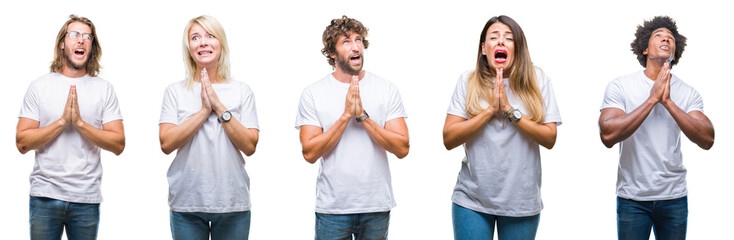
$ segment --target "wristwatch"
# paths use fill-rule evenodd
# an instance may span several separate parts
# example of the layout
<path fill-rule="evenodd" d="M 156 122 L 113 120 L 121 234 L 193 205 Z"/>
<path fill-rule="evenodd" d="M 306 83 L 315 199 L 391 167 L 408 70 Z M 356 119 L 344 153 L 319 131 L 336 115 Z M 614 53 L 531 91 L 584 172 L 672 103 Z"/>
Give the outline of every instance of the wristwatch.
<path fill-rule="evenodd" d="M 505 115 L 511 122 L 515 122 L 520 120 L 522 118 L 522 114 L 520 110 L 519 109 L 511 108 L 505 114 Z"/>
<path fill-rule="evenodd" d="M 368 118 L 369 118 L 369 116 L 365 110 L 363 110 L 364 114 L 364 115 L 360 117 L 356 117 L 355 120 L 359 123 L 360 123 Z"/>
<path fill-rule="evenodd" d="M 232 116 L 230 112 L 229 111 L 225 111 L 221 114 L 223 115 L 219 117 L 218 120 L 221 124 L 221 122 L 226 122 L 230 121 Z"/>

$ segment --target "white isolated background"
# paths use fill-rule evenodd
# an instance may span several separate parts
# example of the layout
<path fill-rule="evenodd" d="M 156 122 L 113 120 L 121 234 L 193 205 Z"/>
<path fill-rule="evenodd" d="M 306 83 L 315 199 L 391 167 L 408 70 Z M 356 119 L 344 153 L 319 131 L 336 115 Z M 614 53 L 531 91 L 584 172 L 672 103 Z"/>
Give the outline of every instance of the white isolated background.
<path fill-rule="evenodd" d="M 0 155 L 3 162 L 0 172 L 0 204 L 4 208 L 0 224 L 3 239 L 27 239 L 29 234 L 28 215 L 29 174 L 34 162 L 34 153 L 18 154 L 13 141 L 21 101 L 29 83 L 46 72 L 52 58 L 55 35 L 70 13 L 88 17 L 96 24 L 103 51 L 101 77 L 114 84 L 124 118 L 127 146 L 120 157 L 105 151 L 102 155 L 104 171 L 99 239 L 170 239 L 166 172 L 175 154 L 165 155 L 159 149 L 158 122 L 164 87 L 184 78 L 181 44 L 184 26 L 189 19 L 204 14 L 215 16 L 224 26 L 230 44 L 233 77 L 250 85 L 255 93 L 261 132 L 257 153 L 246 159 L 251 181 L 252 219 L 250 239 L 313 239 L 315 178 L 319 167 L 303 161 L 297 131 L 293 127 L 301 90 L 332 71 L 320 52 L 322 31 L 330 20 L 344 14 L 362 21 L 369 29 L 370 48 L 365 52 L 365 69 L 394 82 L 400 90 L 408 116 L 411 144 L 410 154 L 402 160 L 390 157 L 394 191 L 398 206 L 391 211 L 390 239 L 452 239 L 451 194 L 464 153 L 461 147 L 448 152 L 443 146 L 441 133 L 449 101 L 459 75 L 466 70 L 474 68 L 479 35 L 489 17 L 503 14 L 513 17 L 525 31 L 533 61 L 551 76 L 563 120 L 554 149 L 542 151 L 544 208 L 537 239 L 616 239 L 615 186 L 619 148 L 606 149 L 599 140 L 597 121 L 605 87 L 613 78 L 643 69 L 629 50 L 637 24 L 658 15 L 669 15 L 677 21 L 680 32 L 688 37 L 688 47 L 672 72 L 699 91 L 705 102 L 705 112 L 713 121 L 717 135 L 713 149 L 704 152 L 682 135 L 684 162 L 688 172 L 689 202 L 688 235 L 689 239 L 718 239 L 730 235 L 728 216 L 733 215 L 732 161 L 731 90 L 733 86 L 730 64 L 732 32 L 727 3 L 719 1 L 475 1 L 145 1 L 125 1 L 8 1 L 0 9 L 2 23 L 0 71 L 3 82 L 0 109 Z"/>

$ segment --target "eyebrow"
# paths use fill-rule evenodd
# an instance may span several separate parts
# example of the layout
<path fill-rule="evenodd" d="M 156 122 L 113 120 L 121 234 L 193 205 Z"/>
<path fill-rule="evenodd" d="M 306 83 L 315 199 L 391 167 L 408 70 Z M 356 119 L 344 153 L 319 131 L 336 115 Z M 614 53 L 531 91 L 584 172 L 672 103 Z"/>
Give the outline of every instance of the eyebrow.
<path fill-rule="evenodd" d="M 498 34 L 499 32 L 499 30 L 496 30 L 489 33 L 494 33 Z M 512 32 L 510 31 L 505 31 L 505 33 L 512 34 Z"/>
<path fill-rule="evenodd" d="M 672 35 L 672 32 L 668 32 L 664 31 L 667 29 L 660 29 L 655 31 L 654 30 L 653 34 L 660 32 L 664 32 L 668 33 Z"/>

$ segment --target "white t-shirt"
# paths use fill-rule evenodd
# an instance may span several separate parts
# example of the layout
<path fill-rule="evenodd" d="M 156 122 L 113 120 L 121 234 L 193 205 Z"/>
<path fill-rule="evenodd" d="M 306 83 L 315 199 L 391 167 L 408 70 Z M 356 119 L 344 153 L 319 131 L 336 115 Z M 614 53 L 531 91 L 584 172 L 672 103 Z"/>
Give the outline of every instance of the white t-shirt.
<path fill-rule="evenodd" d="M 668 200 L 682 197 L 687 195 L 686 179 L 686 169 L 683 165 L 680 144 L 681 130 L 666 108 L 658 103 L 635 132 L 619 144 L 620 158 L 618 170 L 617 193 L 619 197 L 641 201 Z M 610 108 L 617 108 L 629 113 L 633 111 L 649 98 L 654 82 L 645 76 L 643 70 L 635 73 L 620 77 L 609 83 L 607 87 L 601 109 Z M 703 101 L 698 92 L 674 75 L 672 75 L 670 86 L 670 97 L 677 106 L 686 113 L 693 111 L 703 111 Z"/>
<path fill-rule="evenodd" d="M 391 176 L 386 151 L 372 140 L 362 125 L 354 120 L 350 120 L 339 141 L 333 149 L 325 154 L 321 159 L 317 182 L 315 211 L 319 213 L 334 214 L 347 214 L 389 211 L 395 204 L 391 183 Z M 345 106 L 345 100 L 350 84 L 340 82 L 329 73 L 326 77 L 304 89 L 300 101 L 295 125 L 297 130 L 303 125 L 311 125 L 319 127 L 326 131 L 342 116 Z M 398 89 L 391 83 L 367 71 L 359 83 L 362 106 L 374 122 L 383 127 L 387 121 L 397 118 L 407 118 Z"/>
<path fill-rule="evenodd" d="M 51 198 L 64 201 L 82 203 L 98 203 L 102 202 L 101 188 L 102 168 L 100 158 L 100 148 L 82 136 L 74 126 L 69 123 L 57 137 L 35 150 L 35 164 L 30 177 L 30 196 Z M 103 124 L 122 118 L 113 86 L 108 82 L 98 77 L 85 76 L 80 78 L 68 78 L 59 73 L 52 72 L 42 76 L 31 83 L 26 93 L 20 112 L 19 117 L 35 120 L 39 122 L 39 128 L 45 127 L 60 119 L 63 113 L 68 97 L 70 86 L 76 84 L 78 103 L 82 120 L 95 128 L 102 129 Z"/>
<path fill-rule="evenodd" d="M 183 145 L 177 152 L 167 174 L 169 185 L 169 205 L 171 210 L 179 212 L 196 212 L 219 213 L 245 211 L 250 211 L 249 178 L 245 169 L 245 160 L 240 152 L 229 139 L 218 119 L 217 113 L 212 112 L 209 117 L 194 135 L 191 140 Z M 201 109 L 201 83 L 196 83 L 190 88 L 186 88 L 185 81 L 180 81 L 168 86 L 164 95 L 160 119 L 160 123 L 171 123 L 179 125 Z M 238 120 L 244 127 L 259 129 L 257 118 L 254 94 L 246 83 L 233 80 L 227 82 L 212 85 L 219 99 L 231 113 L 234 119 Z"/>
<path fill-rule="evenodd" d="M 519 217 L 537 215 L 543 207 L 540 194 L 541 180 L 541 164 L 538 144 L 523 134 L 507 119 L 495 117 L 474 136 L 463 144 L 466 152 L 454 191 L 452 201 L 458 205 L 476 211 L 493 215 Z M 554 94 L 551 79 L 536 67 L 537 83 L 545 103 L 545 116 L 543 124 L 553 122 L 561 126 L 561 118 Z M 460 76 L 447 112 L 449 114 L 469 119 L 466 113 L 466 100 L 468 77 L 475 70 L 469 70 Z M 510 105 L 520 110 L 526 118 L 528 113 L 522 101 L 513 95 L 509 86 L 510 78 L 504 78 L 504 86 Z M 488 107 L 486 100 L 481 106 Z"/>

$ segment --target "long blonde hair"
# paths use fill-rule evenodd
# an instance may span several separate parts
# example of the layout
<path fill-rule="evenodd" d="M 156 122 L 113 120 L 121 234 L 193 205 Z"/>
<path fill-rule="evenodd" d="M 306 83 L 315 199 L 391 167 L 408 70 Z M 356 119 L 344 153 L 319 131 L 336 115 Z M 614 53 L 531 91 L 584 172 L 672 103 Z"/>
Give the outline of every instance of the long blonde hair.
<path fill-rule="evenodd" d="M 502 14 L 501 16 L 493 17 L 486 23 L 480 37 L 480 42 L 478 51 L 476 68 L 475 72 L 471 73 L 468 79 L 468 86 L 466 102 L 466 113 L 471 117 L 478 115 L 483 109 L 480 105 L 481 99 L 489 101 L 491 98 L 491 90 L 495 88 L 493 78 L 496 77 L 496 69 L 491 68 L 485 55 L 482 54 L 482 46 L 485 42 L 488 29 L 492 24 L 499 22 L 508 26 L 512 32 L 513 37 L 515 59 L 507 72 L 510 72 L 509 83 L 512 93 L 520 98 L 528 112 L 524 113 L 528 116 L 530 120 L 539 123 L 543 123 L 545 115 L 544 113 L 545 105 L 537 83 L 537 76 L 530 57 L 525 36 L 519 25 L 511 18 Z"/>
<path fill-rule="evenodd" d="M 228 47 L 226 35 L 222 26 L 215 18 L 207 15 L 203 15 L 192 19 L 188 22 L 184 30 L 183 37 L 183 51 L 186 74 L 186 86 L 190 88 L 194 85 L 195 82 L 200 81 L 200 74 L 197 70 L 197 65 L 190 53 L 189 42 L 189 32 L 194 24 L 198 24 L 209 33 L 213 35 L 220 43 L 221 49 L 221 53 L 217 63 L 217 75 L 220 80 L 227 81 L 230 77 L 229 47 Z"/>
<path fill-rule="evenodd" d="M 78 22 L 88 25 L 91 31 L 92 41 L 88 59 L 84 67 L 87 74 L 93 77 L 100 73 L 101 66 L 99 62 L 101 58 L 102 52 L 96 31 L 95 25 L 88 18 L 76 16 L 72 14 L 59 31 L 57 35 L 54 53 L 54 59 L 49 68 L 51 72 L 56 72 L 60 73 L 63 69 L 66 60 L 64 57 L 64 51 L 61 46 L 67 34 L 68 28 L 69 25 L 74 22 Z"/>

